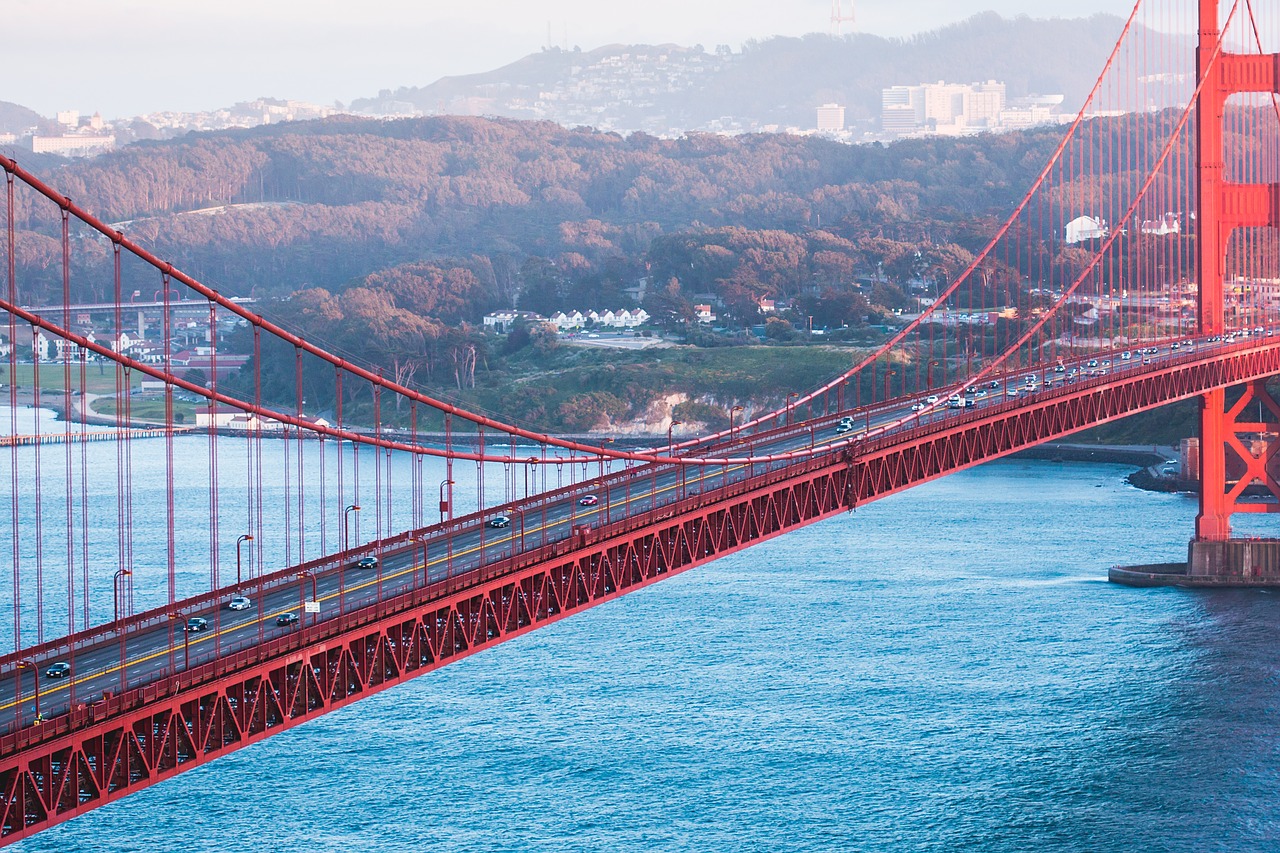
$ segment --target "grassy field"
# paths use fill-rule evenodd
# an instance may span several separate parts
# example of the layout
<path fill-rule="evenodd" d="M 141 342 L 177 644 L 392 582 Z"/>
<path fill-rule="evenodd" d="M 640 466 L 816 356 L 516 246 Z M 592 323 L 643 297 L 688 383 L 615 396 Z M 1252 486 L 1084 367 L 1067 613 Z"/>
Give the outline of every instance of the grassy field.
<path fill-rule="evenodd" d="M 164 422 L 166 418 L 165 404 L 163 398 L 134 398 L 130 407 L 131 419 L 135 421 L 149 421 Z M 180 424 L 195 425 L 195 412 L 197 405 L 187 401 L 175 400 L 173 406 L 175 421 Z M 111 416 L 116 415 L 118 399 L 112 397 L 95 400 L 92 408 L 96 414 Z"/>
<path fill-rule="evenodd" d="M 114 394 L 117 390 L 117 369 L 114 364 L 96 363 L 85 366 L 85 392 L 92 394 Z M 0 382 L 17 385 L 20 390 L 33 387 L 36 366 L 31 364 L 19 364 L 11 378 L 9 365 L 0 366 Z M 40 364 L 39 376 L 42 392 L 60 391 L 64 389 L 65 372 L 63 365 L 54 363 Z M 71 386 L 73 390 L 80 390 L 80 368 L 76 363 L 71 370 Z M 141 375 L 133 370 L 129 387 L 140 388 Z"/>

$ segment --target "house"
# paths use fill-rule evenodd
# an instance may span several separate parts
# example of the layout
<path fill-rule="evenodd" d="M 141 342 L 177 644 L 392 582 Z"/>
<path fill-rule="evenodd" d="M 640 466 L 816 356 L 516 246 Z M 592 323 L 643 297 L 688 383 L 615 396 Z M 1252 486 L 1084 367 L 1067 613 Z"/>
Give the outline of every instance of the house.
<path fill-rule="evenodd" d="M 196 428 L 209 428 L 245 431 L 259 430 L 266 431 L 277 431 L 286 427 L 282 422 L 266 418 L 261 419 L 256 415 L 231 407 L 212 404 L 195 409 Z"/>
<path fill-rule="evenodd" d="M 80 345 L 57 336 L 49 337 L 41 330 L 36 333 L 32 345 L 35 356 L 41 362 L 69 360 L 74 361 L 79 361 L 82 354 Z M 93 360 L 97 358 L 96 354 L 87 350 L 84 354 L 86 360 Z M 96 343 L 95 336 L 91 332 L 84 337 L 91 343 Z"/>
<path fill-rule="evenodd" d="M 517 321 L 521 320 L 530 324 L 546 322 L 546 318 L 534 312 L 510 310 L 487 313 L 483 319 L 483 325 L 487 328 L 501 334 L 509 333 L 514 327 Z"/>
<path fill-rule="evenodd" d="M 710 304 L 698 304 L 694 305 L 695 317 L 699 323 L 713 323 L 717 318 L 713 312 Z"/>

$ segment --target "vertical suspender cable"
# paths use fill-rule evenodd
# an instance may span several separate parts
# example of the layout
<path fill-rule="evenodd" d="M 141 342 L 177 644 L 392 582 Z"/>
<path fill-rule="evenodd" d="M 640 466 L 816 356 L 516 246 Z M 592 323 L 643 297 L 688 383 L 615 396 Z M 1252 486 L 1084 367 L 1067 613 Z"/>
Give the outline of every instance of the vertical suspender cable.
<path fill-rule="evenodd" d="M 17 441 L 11 443 L 11 535 L 13 595 L 13 631 L 15 653 L 22 650 L 21 606 L 21 566 L 19 490 L 18 462 L 19 458 Z M 15 258 L 16 238 L 14 218 L 16 214 L 14 174 L 6 171 L 6 265 L 8 301 L 17 305 L 16 266 Z M 9 347 L 8 361 L 10 421 L 11 435 L 15 436 L 19 434 L 18 424 L 17 327 L 15 315 L 9 313 L 7 319 Z"/>

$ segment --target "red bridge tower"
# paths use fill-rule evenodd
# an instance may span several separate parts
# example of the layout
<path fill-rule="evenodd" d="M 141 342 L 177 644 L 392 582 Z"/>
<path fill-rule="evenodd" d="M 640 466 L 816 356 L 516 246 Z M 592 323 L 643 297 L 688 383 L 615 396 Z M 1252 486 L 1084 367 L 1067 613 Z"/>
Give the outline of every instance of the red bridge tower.
<path fill-rule="evenodd" d="M 1244 55 L 1219 52 L 1220 30 L 1219 0 L 1200 0 L 1196 79 L 1202 81 L 1197 114 L 1198 277 L 1199 329 L 1202 335 L 1222 335 L 1226 330 L 1224 281 L 1229 240 L 1235 228 L 1280 227 L 1280 184 L 1234 184 L 1225 181 L 1224 122 L 1227 99 L 1236 94 L 1280 92 L 1280 54 Z M 1258 481 L 1280 499 L 1280 486 L 1267 471 L 1267 463 L 1280 447 L 1270 442 L 1260 456 L 1250 449 L 1241 436 L 1280 432 L 1280 407 L 1266 390 L 1263 380 L 1246 384 L 1244 395 L 1228 408 L 1224 389 L 1209 392 L 1201 397 L 1201 497 L 1194 538 L 1189 549 L 1189 575 L 1218 576 L 1226 582 L 1248 582 L 1249 578 L 1280 574 L 1280 541 L 1232 540 L 1230 518 L 1236 512 L 1280 512 L 1278 503 L 1240 503 L 1246 487 Z M 1228 465 L 1243 470 L 1236 482 L 1228 483 Z"/>

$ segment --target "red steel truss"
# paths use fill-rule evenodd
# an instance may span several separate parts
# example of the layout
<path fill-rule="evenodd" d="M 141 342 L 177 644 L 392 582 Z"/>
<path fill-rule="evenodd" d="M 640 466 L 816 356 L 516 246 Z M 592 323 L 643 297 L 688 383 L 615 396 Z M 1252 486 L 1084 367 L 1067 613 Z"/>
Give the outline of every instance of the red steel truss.
<path fill-rule="evenodd" d="M 1280 343 L 1268 340 L 1178 357 L 1137 375 L 1100 378 L 969 413 L 940 425 L 926 424 L 771 471 L 637 518 L 620 520 L 537 550 L 496 561 L 465 576 L 389 600 L 332 623 L 324 623 L 81 709 L 0 739 L 0 843 L 12 842 L 246 745 L 492 645 L 730 553 L 922 482 L 1100 423 L 1232 385 L 1280 373 Z M 1280 419 L 1280 410 L 1268 396 L 1266 406 Z"/>
<path fill-rule="evenodd" d="M 1223 52 L 1218 0 L 1199 0 L 1199 46 L 1197 50 L 1197 78 L 1201 83 L 1196 126 L 1198 215 L 1198 305 L 1200 334 L 1221 335 L 1226 330 L 1225 305 L 1225 281 L 1228 244 L 1233 230 L 1251 227 L 1280 227 L 1280 185 L 1227 183 L 1225 178 L 1224 125 L 1227 101 L 1233 94 L 1280 92 L 1279 54 L 1240 55 Z M 1218 542 L 1231 538 L 1230 515 L 1248 509 L 1237 501 L 1239 490 L 1227 490 L 1227 462 L 1235 437 L 1232 419 L 1225 407 L 1224 389 L 1216 389 L 1201 397 L 1201 475 L 1200 510 L 1196 520 L 1196 538 Z"/>

